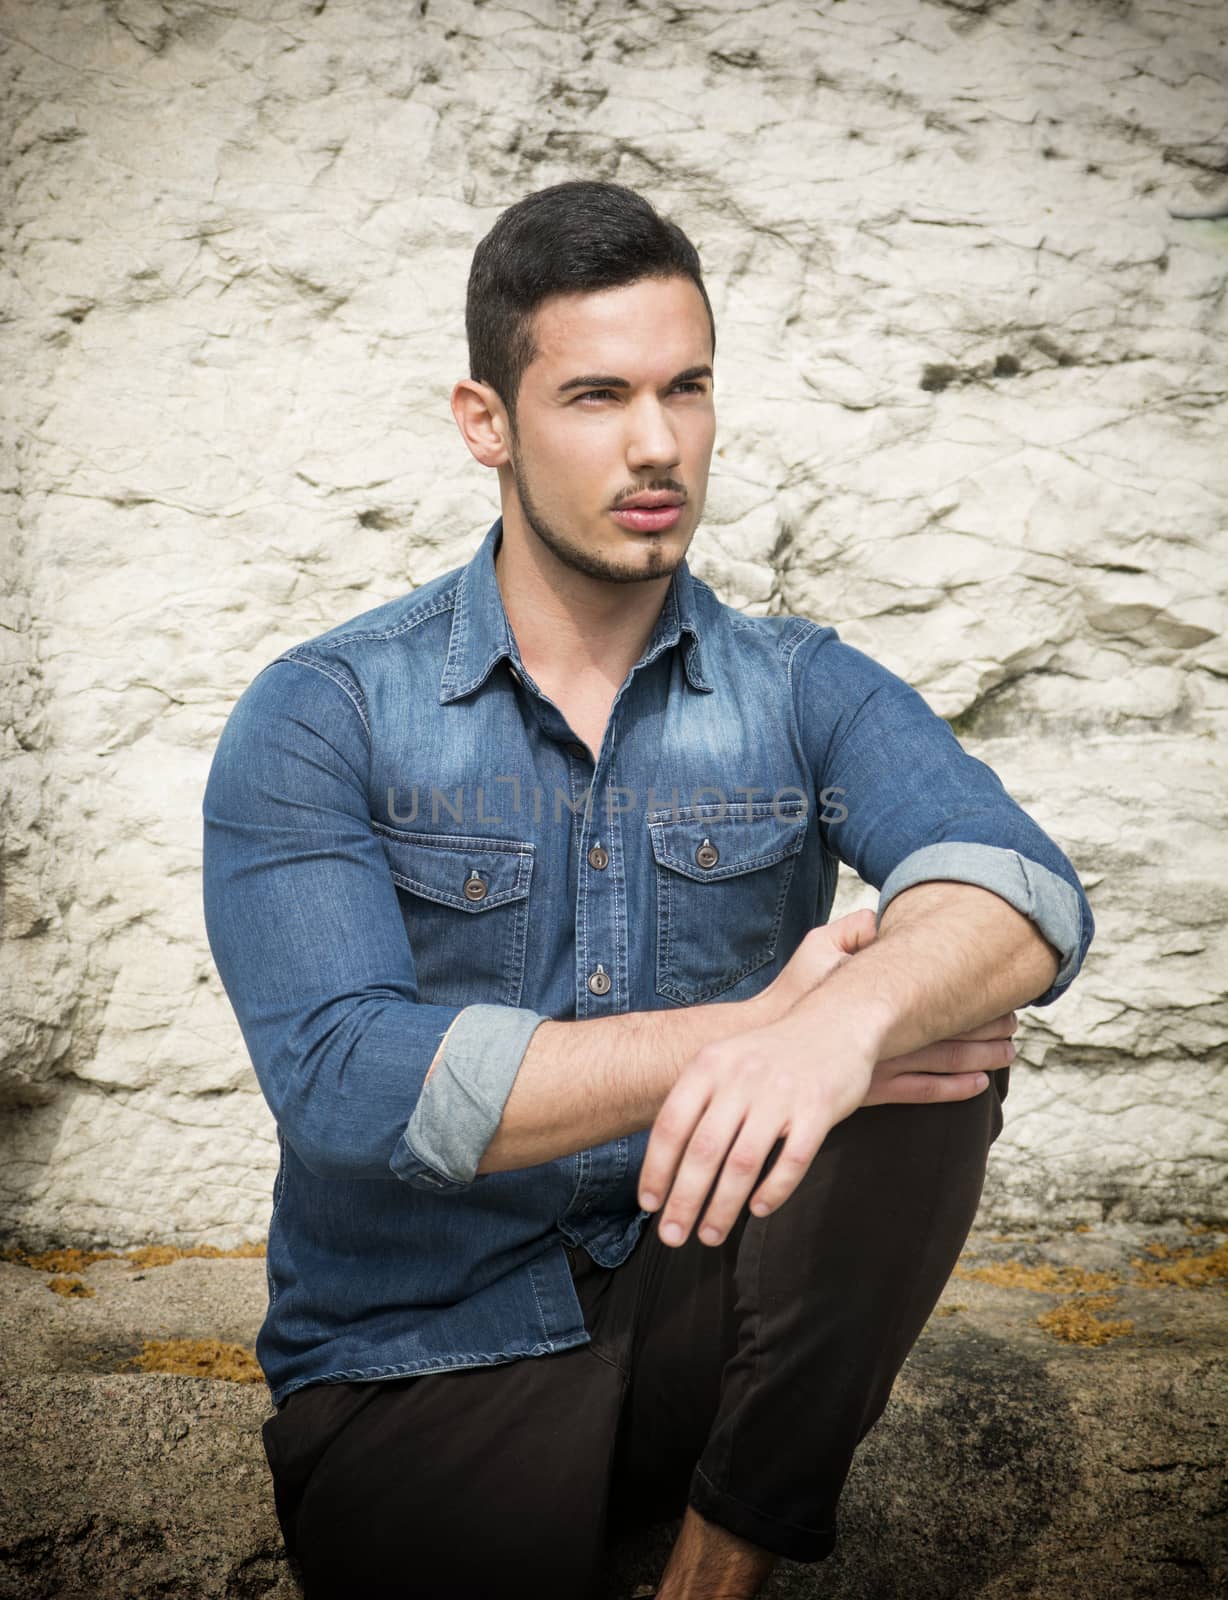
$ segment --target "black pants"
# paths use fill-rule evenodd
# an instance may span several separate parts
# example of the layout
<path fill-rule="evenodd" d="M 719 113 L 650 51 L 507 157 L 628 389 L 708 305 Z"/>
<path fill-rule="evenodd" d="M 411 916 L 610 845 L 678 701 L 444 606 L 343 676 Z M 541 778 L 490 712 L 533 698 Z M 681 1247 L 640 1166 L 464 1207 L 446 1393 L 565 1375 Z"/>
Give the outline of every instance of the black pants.
<path fill-rule="evenodd" d="M 627 1261 L 615 1269 L 600 1268 L 582 1251 L 569 1252 L 592 1343 L 554 1355 L 399 1380 L 312 1385 L 293 1394 L 263 1426 L 279 1520 L 310 1600 L 502 1600 L 581 1600 L 592 1591 L 607 1538 L 632 1526 L 681 1515 L 688 1503 L 707 1519 L 794 1561 L 819 1562 L 834 1546 L 836 1507 L 857 1445 L 884 1410 L 896 1376 L 950 1275 L 977 1212 L 989 1148 L 1001 1130 L 1010 1069 L 1001 1069 L 980 1096 L 957 1104 L 865 1107 L 834 1127 L 797 1189 L 776 1213 L 760 1220 L 746 1210 L 723 1245 L 663 1246 L 651 1221 Z"/>

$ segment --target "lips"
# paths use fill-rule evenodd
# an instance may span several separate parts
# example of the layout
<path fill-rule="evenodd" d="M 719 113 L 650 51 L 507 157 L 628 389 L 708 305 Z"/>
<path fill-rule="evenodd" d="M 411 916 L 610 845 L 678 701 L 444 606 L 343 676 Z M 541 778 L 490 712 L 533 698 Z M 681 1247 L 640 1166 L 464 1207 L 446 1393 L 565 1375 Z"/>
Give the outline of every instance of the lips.
<path fill-rule="evenodd" d="M 650 491 L 639 494 L 624 502 L 612 512 L 613 519 L 628 530 L 638 532 L 660 532 L 673 527 L 680 519 L 685 497 L 669 491 Z"/>
<path fill-rule="evenodd" d="M 623 508 L 612 513 L 614 520 L 628 530 L 639 532 L 659 532 L 673 527 L 681 518 L 682 506 L 678 502 L 655 508 Z"/>

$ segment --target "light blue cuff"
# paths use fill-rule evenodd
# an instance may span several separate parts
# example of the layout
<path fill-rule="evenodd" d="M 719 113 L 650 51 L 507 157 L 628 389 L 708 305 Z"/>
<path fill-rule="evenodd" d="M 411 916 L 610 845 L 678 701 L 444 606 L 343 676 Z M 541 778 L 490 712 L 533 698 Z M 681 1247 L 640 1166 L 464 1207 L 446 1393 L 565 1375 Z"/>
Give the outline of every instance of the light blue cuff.
<path fill-rule="evenodd" d="M 1082 924 L 1080 896 L 1071 884 L 1053 871 L 1011 849 L 972 842 L 948 841 L 926 846 L 911 853 L 895 867 L 882 886 L 876 917 L 878 923 L 891 900 L 902 891 L 924 881 L 958 881 L 982 887 L 1000 896 L 1031 921 L 1060 955 L 1060 968 L 1048 994 L 1070 982 L 1079 968 Z"/>
<path fill-rule="evenodd" d="M 480 1161 L 498 1127 L 513 1084 L 534 1030 L 546 1018 L 530 1009 L 476 1003 L 460 1010 L 447 1035 L 444 1050 L 418 1098 L 418 1102 L 390 1161 L 392 1172 L 415 1187 L 449 1190 L 464 1188 L 474 1181 Z"/>

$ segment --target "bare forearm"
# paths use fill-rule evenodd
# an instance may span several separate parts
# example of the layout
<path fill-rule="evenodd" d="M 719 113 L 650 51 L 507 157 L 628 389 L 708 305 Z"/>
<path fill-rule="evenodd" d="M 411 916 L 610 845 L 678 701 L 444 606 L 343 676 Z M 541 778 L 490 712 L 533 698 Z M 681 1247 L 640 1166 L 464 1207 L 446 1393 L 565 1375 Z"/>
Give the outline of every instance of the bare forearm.
<path fill-rule="evenodd" d="M 755 999 L 568 1022 L 546 1019 L 535 1029 L 516 1076 L 499 1125 L 478 1166 L 479 1174 L 528 1167 L 649 1128 L 683 1066 L 707 1043 L 740 1033 L 763 1019 Z"/>
<path fill-rule="evenodd" d="M 894 1057 L 966 1031 L 1024 1005 L 1044 992 L 1053 982 L 1059 966 L 1058 955 L 1029 920 L 994 893 L 965 883 L 925 882 L 899 894 L 883 915 L 878 937 L 793 1008 L 789 1020 L 819 1026 L 832 1019 L 855 1019 L 870 1026 L 879 1058 Z"/>

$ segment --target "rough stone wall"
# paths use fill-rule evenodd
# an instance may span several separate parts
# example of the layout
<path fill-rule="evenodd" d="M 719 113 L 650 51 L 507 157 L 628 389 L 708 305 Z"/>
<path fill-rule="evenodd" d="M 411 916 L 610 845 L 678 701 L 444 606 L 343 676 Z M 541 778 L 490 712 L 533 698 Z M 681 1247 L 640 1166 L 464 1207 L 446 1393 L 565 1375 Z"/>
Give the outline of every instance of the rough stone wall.
<path fill-rule="evenodd" d="M 0 80 L 9 153 L 0 191 L 4 566 L 4 1129 L 0 1139 L 0 1228 L 29 1238 L 239 1242 L 264 1230 L 274 1158 L 272 1127 L 205 946 L 199 895 L 200 798 L 215 740 L 238 692 L 278 650 L 465 561 L 496 510 L 494 484 L 463 453 L 446 400 L 464 365 L 462 293 L 471 248 L 505 204 L 551 181 L 592 174 L 641 187 L 701 245 L 718 321 L 719 457 L 691 565 L 735 605 L 821 619 L 913 681 L 1072 855 L 1090 889 L 1100 930 L 1083 978 L 1057 1007 L 1031 1013 L 984 1205 L 1004 1219 L 1222 1213 L 1228 894 L 1224 882 L 1226 390 L 1224 347 L 1228 224 L 1172 211 L 1228 213 L 1228 16 L 1219 0 L 793 0 L 777 4 L 407 0 L 0 0 Z"/>

